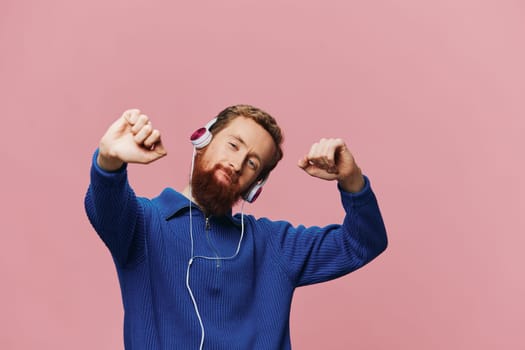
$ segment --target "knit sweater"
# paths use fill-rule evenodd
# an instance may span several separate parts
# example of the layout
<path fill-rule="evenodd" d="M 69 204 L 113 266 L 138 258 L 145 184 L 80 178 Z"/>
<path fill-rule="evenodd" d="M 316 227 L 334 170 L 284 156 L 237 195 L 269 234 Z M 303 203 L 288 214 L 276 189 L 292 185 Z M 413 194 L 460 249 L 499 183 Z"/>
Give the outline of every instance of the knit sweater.
<path fill-rule="evenodd" d="M 186 285 L 188 269 L 188 282 L 195 298 L 205 331 L 204 349 L 223 350 L 239 349 L 248 350 L 291 349 L 289 319 L 293 293 L 296 287 L 327 281 L 344 275 L 361 267 L 372 260 L 386 248 L 387 242 L 384 224 L 369 180 L 365 176 L 365 187 L 358 193 L 347 193 L 339 189 L 346 214 L 341 225 L 334 224 L 323 227 L 294 226 L 287 222 L 238 214 L 219 217 L 206 217 L 197 205 L 192 204 L 190 217 L 190 201 L 180 193 L 167 187 L 157 198 L 149 199 L 136 196 L 128 182 L 126 164 L 116 172 L 106 172 L 97 165 L 95 152 L 91 168 L 91 181 L 85 199 L 85 208 L 91 223 L 111 253 L 118 273 L 124 309 L 124 341 L 126 350 L 167 349 L 199 349 L 202 333 L 196 311 Z M 229 257 L 235 254 L 243 229 L 243 237 L 238 254 L 233 259 L 217 259 L 195 258 L 189 267 L 193 238 L 194 256 L 215 257 Z"/>

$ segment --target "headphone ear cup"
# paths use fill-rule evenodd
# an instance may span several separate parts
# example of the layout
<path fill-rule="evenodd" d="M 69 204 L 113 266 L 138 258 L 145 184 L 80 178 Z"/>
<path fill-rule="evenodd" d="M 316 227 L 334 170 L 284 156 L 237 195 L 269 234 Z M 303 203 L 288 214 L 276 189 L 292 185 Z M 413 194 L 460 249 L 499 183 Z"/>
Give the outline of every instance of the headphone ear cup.
<path fill-rule="evenodd" d="M 210 133 L 210 128 L 216 123 L 217 119 L 218 118 L 214 118 L 205 125 L 205 126 L 198 129 L 190 136 L 190 140 L 195 148 L 198 149 L 204 148 L 206 146 L 211 142 L 213 136 L 211 132 Z"/>
<path fill-rule="evenodd" d="M 195 148 L 198 149 L 204 148 L 206 146 L 211 142 L 212 136 L 211 132 L 206 128 L 202 127 L 198 129 L 191 135 L 190 140 Z"/>
<path fill-rule="evenodd" d="M 258 198 L 262 191 L 263 187 L 267 180 L 267 178 L 264 179 L 254 184 L 246 193 L 243 197 L 244 200 L 250 203 L 252 203 Z"/>
<path fill-rule="evenodd" d="M 262 191 L 262 185 L 260 184 L 255 184 L 243 197 L 247 202 L 252 203 L 257 199 Z"/>

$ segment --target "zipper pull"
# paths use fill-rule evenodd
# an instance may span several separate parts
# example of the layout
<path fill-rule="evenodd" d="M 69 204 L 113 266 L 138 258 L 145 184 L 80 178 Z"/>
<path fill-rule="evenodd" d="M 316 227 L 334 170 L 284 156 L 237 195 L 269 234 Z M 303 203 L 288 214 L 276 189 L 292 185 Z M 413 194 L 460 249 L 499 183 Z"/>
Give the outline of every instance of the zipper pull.
<path fill-rule="evenodd" d="M 206 217 L 205 222 L 205 228 L 206 230 L 210 230 L 210 224 L 209 217 Z"/>

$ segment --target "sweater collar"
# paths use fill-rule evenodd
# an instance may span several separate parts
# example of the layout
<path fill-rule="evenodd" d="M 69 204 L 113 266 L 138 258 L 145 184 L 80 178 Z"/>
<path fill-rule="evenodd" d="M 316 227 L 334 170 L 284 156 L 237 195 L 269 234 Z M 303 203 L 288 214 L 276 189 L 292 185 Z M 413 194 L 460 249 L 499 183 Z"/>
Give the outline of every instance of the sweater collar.
<path fill-rule="evenodd" d="M 181 193 L 171 188 L 167 188 L 162 191 L 160 195 L 153 200 L 158 202 L 158 206 L 164 219 L 167 221 L 175 217 L 180 215 L 189 210 L 190 204 L 190 200 Z M 234 225 L 239 226 L 241 225 L 240 220 L 232 215 L 231 209 L 230 212 L 223 216 L 233 223 Z M 202 211 L 198 205 L 191 200 L 191 206 L 195 209 L 202 213 Z"/>

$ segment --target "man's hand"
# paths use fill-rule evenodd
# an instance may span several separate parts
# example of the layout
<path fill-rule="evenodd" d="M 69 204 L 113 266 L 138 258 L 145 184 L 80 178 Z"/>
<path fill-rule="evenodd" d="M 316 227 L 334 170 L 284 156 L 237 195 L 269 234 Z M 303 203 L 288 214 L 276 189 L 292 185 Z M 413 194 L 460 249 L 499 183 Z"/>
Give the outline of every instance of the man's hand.
<path fill-rule="evenodd" d="M 342 139 L 323 139 L 312 145 L 309 153 L 302 159 L 298 161 L 298 166 L 311 176 L 326 180 L 337 180 L 344 191 L 351 192 L 358 192 L 363 188 L 365 183 L 361 170 L 357 165 L 354 158 L 350 152 Z"/>
<path fill-rule="evenodd" d="M 98 165 L 105 170 L 112 171 L 119 169 L 125 163 L 138 163 L 147 164 L 156 160 L 166 155 L 167 153 L 161 141 L 159 130 L 153 129 L 152 125 L 147 116 L 143 114 L 137 109 L 131 109 L 124 112 L 122 116 L 112 124 L 101 139 L 99 147 L 99 152 L 97 160 Z"/>

